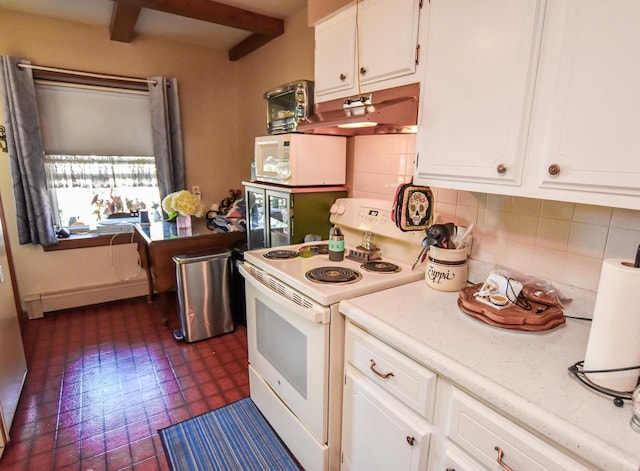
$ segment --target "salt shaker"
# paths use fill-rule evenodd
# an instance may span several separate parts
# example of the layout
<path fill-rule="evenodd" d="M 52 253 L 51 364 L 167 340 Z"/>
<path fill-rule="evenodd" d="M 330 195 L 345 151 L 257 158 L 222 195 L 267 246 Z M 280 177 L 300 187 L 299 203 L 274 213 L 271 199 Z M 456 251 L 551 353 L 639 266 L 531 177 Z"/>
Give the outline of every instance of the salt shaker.
<path fill-rule="evenodd" d="M 329 256 L 329 260 L 334 261 L 342 261 L 344 257 L 344 236 L 342 232 L 339 227 L 335 226 L 330 229 L 328 247 Z"/>

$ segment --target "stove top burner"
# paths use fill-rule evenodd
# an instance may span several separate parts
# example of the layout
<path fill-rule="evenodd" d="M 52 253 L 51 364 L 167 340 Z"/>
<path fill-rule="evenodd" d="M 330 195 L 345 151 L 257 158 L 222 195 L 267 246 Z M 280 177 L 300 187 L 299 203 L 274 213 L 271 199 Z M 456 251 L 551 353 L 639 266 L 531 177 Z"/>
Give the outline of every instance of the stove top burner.
<path fill-rule="evenodd" d="M 328 244 L 313 244 L 311 245 L 306 245 L 299 248 L 299 252 L 300 256 L 305 257 L 310 257 L 316 255 L 324 255 L 328 254 Z"/>
<path fill-rule="evenodd" d="M 263 257 L 270 259 L 289 259 L 297 257 L 299 255 L 298 252 L 290 250 L 272 250 L 263 254 Z"/>
<path fill-rule="evenodd" d="M 309 270 L 305 273 L 305 277 L 310 281 L 317 283 L 342 283 L 344 284 L 358 282 L 362 277 L 361 273 L 355 270 L 349 268 L 332 266 L 328 266 L 326 267 L 320 267 Z"/>
<path fill-rule="evenodd" d="M 381 273 L 398 273 L 401 269 L 399 266 L 390 262 L 376 260 L 374 261 L 370 261 L 362 264 L 361 268 L 367 271 Z"/>

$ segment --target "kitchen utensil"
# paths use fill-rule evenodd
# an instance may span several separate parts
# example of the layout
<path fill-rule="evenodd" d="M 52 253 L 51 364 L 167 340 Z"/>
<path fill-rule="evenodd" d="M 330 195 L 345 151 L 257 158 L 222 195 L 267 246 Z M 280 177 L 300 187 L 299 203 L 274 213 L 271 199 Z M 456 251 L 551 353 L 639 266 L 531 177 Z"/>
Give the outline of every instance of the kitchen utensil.
<path fill-rule="evenodd" d="M 474 228 L 474 223 L 473 223 L 468 226 L 468 227 L 464 233 L 458 239 L 456 246 L 456 248 L 463 248 L 467 246 L 473 230 Z"/>
<path fill-rule="evenodd" d="M 426 239 L 428 247 L 432 245 L 441 248 L 450 248 L 451 242 L 451 237 L 453 233 L 455 227 L 453 223 L 449 223 L 445 224 L 434 224 L 429 227 L 426 232 L 427 236 Z M 424 240 L 423 243 L 424 246 Z"/>

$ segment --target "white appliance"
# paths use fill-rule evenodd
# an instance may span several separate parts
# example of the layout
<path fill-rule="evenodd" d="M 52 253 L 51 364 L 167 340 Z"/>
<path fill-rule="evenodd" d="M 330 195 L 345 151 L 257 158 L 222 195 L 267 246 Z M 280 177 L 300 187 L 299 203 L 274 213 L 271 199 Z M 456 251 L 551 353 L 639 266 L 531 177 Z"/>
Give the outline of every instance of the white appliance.
<path fill-rule="evenodd" d="M 255 179 L 259 181 L 290 186 L 344 185 L 346 180 L 346 137 L 339 136 L 291 134 L 275 135 L 256 137 L 254 151 Z"/>
<path fill-rule="evenodd" d="M 338 199 L 331 209 L 330 221 L 341 229 L 345 236 L 345 258 L 341 261 L 329 261 L 326 241 L 247 251 L 240 269 L 246 281 L 246 296 L 250 386 L 251 398 L 284 442 L 307 471 L 339 469 L 344 347 L 344 318 L 338 311 L 339 301 L 424 279 L 424 268 L 411 269 L 411 264 L 420 251 L 424 232 L 402 233 L 391 220 L 391 202 L 382 200 L 345 198 Z M 308 279 L 325 276 L 334 281 L 334 276 L 345 277 L 348 281 L 322 283 Z M 365 239 L 369 243 L 370 237 L 372 232 L 378 250 L 358 248 Z M 388 270 L 384 272 L 370 271 L 365 267 Z M 294 254 L 295 258 L 279 258 Z"/>

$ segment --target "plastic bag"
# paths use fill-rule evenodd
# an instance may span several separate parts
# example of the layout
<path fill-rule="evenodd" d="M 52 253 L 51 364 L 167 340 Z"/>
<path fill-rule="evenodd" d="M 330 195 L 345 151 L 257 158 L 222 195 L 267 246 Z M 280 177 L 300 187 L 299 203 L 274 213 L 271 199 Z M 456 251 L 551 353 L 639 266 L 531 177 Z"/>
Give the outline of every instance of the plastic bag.
<path fill-rule="evenodd" d="M 530 301 L 550 306 L 555 306 L 563 308 L 567 304 L 571 302 L 572 298 L 565 296 L 549 281 L 527 274 L 523 274 L 512 269 L 500 266 L 496 266 L 490 270 L 488 280 L 493 276 L 503 277 L 507 280 L 516 280 L 521 286 L 520 295 Z M 511 285 L 515 285 L 512 281 Z"/>

